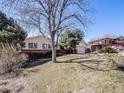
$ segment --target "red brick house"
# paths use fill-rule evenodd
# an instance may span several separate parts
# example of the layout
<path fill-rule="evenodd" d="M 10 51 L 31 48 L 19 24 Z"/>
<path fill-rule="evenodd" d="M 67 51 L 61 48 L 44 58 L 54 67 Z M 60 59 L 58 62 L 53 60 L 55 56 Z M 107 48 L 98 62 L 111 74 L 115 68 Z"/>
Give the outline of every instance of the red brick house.
<path fill-rule="evenodd" d="M 111 47 L 116 49 L 119 50 L 123 50 L 124 48 L 124 38 L 114 38 L 116 39 L 108 38 L 102 38 L 104 39 L 93 40 L 95 41 L 90 41 L 89 43 L 91 47 L 91 51 L 96 51 L 104 47 L 111 46 Z"/>

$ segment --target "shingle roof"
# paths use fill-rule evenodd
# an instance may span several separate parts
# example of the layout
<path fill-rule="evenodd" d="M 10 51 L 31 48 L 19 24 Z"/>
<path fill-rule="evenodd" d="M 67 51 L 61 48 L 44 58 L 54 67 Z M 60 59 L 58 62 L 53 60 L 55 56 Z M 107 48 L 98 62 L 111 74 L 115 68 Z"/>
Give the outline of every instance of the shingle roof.
<path fill-rule="evenodd" d="M 79 44 L 78 46 L 77 44 L 77 47 L 88 46 L 88 45 L 83 39 Z"/>
<path fill-rule="evenodd" d="M 44 39 L 45 38 L 49 40 L 50 40 L 50 38 L 46 36 L 40 35 L 36 36 L 28 37 L 23 41 L 25 41 L 38 38 Z"/>

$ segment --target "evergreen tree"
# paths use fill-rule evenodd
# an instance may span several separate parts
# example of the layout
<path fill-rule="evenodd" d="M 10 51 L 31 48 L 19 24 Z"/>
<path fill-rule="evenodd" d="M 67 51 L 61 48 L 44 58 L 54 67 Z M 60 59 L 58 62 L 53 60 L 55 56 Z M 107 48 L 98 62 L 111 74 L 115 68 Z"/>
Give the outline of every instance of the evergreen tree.
<path fill-rule="evenodd" d="M 0 11 L 0 42 L 7 43 L 5 42 L 10 43 L 14 43 L 15 44 L 20 43 L 18 44 L 23 45 L 23 42 L 27 35 L 27 33 L 13 20 L 15 19 L 9 18 L 5 15 L 5 14 Z"/>
<path fill-rule="evenodd" d="M 76 48 L 76 44 L 77 45 L 80 43 L 84 36 L 84 33 L 78 29 L 76 29 L 72 31 L 68 30 L 70 31 L 66 31 L 61 35 L 60 44 L 61 42 L 61 47 L 65 49 L 75 49 Z"/>

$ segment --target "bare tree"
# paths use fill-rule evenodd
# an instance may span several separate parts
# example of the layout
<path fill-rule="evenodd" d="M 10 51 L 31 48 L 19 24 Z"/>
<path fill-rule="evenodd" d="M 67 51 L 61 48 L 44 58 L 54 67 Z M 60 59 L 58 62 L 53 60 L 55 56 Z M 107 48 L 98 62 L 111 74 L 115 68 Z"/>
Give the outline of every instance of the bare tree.
<path fill-rule="evenodd" d="M 15 5 L 10 8 L 14 8 L 21 20 L 23 20 L 22 22 L 31 27 L 38 29 L 37 31 L 41 32 L 43 35 L 45 34 L 49 35 L 51 39 L 52 53 L 52 61 L 55 62 L 56 62 L 56 41 L 58 44 L 58 39 L 61 33 L 66 29 L 72 28 L 73 27 L 71 26 L 76 27 L 80 24 L 79 23 L 84 27 L 87 27 L 88 19 L 88 17 L 90 10 L 88 6 L 88 0 L 3 0 L 3 2 L 7 4 L 13 5 Z"/>

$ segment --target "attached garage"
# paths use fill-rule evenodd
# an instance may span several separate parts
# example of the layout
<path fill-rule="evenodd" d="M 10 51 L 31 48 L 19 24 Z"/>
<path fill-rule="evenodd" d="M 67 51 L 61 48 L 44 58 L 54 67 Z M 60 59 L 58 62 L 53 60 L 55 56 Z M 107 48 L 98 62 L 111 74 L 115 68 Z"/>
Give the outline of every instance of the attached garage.
<path fill-rule="evenodd" d="M 79 44 L 79 45 L 76 46 L 77 54 L 82 54 L 86 53 L 86 48 L 87 50 L 88 45 L 85 41 L 81 41 Z"/>
<path fill-rule="evenodd" d="M 82 54 L 85 53 L 85 48 L 77 48 L 77 52 L 78 54 Z"/>

